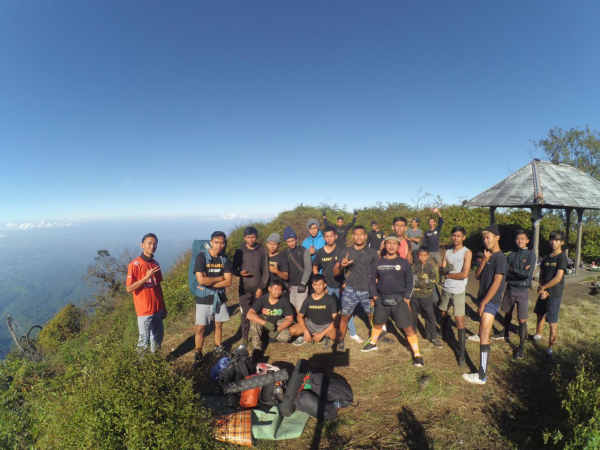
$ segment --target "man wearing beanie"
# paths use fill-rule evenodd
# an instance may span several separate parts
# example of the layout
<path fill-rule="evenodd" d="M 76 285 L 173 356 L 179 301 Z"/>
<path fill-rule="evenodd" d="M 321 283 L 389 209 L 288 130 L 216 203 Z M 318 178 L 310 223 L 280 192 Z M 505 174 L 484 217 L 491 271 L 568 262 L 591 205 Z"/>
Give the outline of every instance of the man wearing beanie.
<path fill-rule="evenodd" d="M 287 246 L 286 250 L 282 252 L 288 263 L 288 286 L 290 301 L 294 308 L 299 311 L 307 296 L 307 290 L 306 286 L 311 275 L 312 264 L 311 263 L 311 256 L 309 250 L 297 245 L 297 235 L 291 227 L 287 226 L 284 231 L 283 236 Z"/>
<path fill-rule="evenodd" d="M 284 287 L 286 291 L 287 282 L 289 275 L 289 270 L 287 258 L 279 251 L 280 241 L 280 235 L 277 233 L 271 233 L 268 237 L 266 243 L 268 264 L 269 278 L 268 284 L 273 281 L 280 281 Z"/>
<path fill-rule="evenodd" d="M 479 307 L 478 313 L 481 318 L 479 331 L 480 345 L 480 368 L 478 373 L 471 373 L 463 374 L 463 379 L 469 383 L 478 384 L 485 384 L 487 379 L 490 349 L 490 334 L 496 314 L 501 307 L 505 283 L 505 278 L 508 268 L 507 259 L 499 247 L 500 235 L 497 225 L 492 225 L 483 230 L 483 239 L 485 248 L 484 257 L 476 273 L 476 277 L 480 280 L 478 295 Z"/>
<path fill-rule="evenodd" d="M 319 229 L 319 223 L 317 219 L 312 218 L 307 221 L 307 229 L 309 233 L 309 237 L 305 238 L 302 244 L 303 247 L 309 250 L 312 259 L 314 260 L 317 251 L 325 245 L 325 241 L 321 232 Z"/>
<path fill-rule="evenodd" d="M 335 225 L 331 224 L 327 219 L 325 209 L 322 212 L 324 226 L 327 227 L 332 226 L 335 230 L 338 237 L 336 243 L 339 247 L 345 247 L 347 242 L 347 235 L 349 230 L 353 228 L 356 222 L 358 213 L 355 209 L 353 212 L 353 218 L 350 224 L 344 226 L 344 220 L 342 216 L 337 217 Z"/>
<path fill-rule="evenodd" d="M 267 265 L 267 256 L 264 247 L 257 243 L 257 238 L 258 232 L 255 227 L 249 226 L 244 231 L 244 244 L 234 253 L 233 268 L 233 273 L 240 278 L 239 287 L 239 300 L 241 312 L 241 322 L 240 326 L 242 333 L 243 344 L 248 345 L 248 340 L 250 324 L 246 316 L 255 299 L 261 296 L 268 282 L 269 272 Z"/>

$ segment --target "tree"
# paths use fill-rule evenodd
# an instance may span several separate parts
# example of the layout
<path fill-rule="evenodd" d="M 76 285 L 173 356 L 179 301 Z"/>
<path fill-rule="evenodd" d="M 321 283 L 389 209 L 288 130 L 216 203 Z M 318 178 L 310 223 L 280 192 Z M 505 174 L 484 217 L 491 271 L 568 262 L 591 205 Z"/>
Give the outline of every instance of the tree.
<path fill-rule="evenodd" d="M 586 126 L 584 129 L 574 128 L 567 130 L 557 127 L 555 127 L 549 130 L 547 137 L 534 142 L 535 146 L 540 149 L 555 163 L 564 163 L 572 165 L 598 179 L 600 179 L 600 133 Z"/>
<path fill-rule="evenodd" d="M 108 250 L 98 250 L 94 260 L 94 264 L 88 267 L 86 278 L 97 286 L 97 292 L 95 296 L 95 301 L 90 306 L 111 307 L 111 301 L 124 286 L 125 278 L 127 274 L 127 265 L 125 262 L 128 255 L 124 255 L 120 260 L 112 256 Z"/>

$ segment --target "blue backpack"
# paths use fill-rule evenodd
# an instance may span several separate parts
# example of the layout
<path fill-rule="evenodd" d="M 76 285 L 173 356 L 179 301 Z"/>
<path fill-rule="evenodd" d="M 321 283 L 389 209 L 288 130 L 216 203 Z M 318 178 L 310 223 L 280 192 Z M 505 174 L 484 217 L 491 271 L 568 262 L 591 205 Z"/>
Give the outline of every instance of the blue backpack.
<path fill-rule="evenodd" d="M 195 275 L 194 269 L 196 258 L 202 252 L 207 262 L 213 257 L 209 253 L 210 245 L 210 241 L 206 240 L 194 240 L 192 246 L 192 253 L 188 273 L 188 283 L 190 291 L 194 296 L 203 297 L 213 296 L 213 313 L 215 313 L 217 307 L 221 300 L 221 294 L 224 294 L 225 290 L 224 288 L 213 289 L 209 287 L 199 285 Z M 224 267 L 226 260 L 225 256 L 220 255 L 219 257 Z"/>

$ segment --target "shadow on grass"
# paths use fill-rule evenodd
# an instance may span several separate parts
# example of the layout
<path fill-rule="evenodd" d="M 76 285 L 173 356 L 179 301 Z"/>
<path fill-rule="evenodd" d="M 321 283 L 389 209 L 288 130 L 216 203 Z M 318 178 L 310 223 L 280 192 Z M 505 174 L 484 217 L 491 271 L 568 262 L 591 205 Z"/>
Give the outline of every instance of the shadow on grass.
<path fill-rule="evenodd" d="M 554 446 L 550 443 L 544 443 L 544 432 L 552 432 L 560 428 L 564 430 L 565 416 L 561 403 L 564 398 L 561 394 L 566 380 L 571 380 L 575 374 L 578 359 L 582 353 L 591 353 L 596 362 L 600 356 L 600 346 L 588 343 L 569 346 L 564 346 L 550 359 L 541 346 L 527 345 L 525 360 L 513 362 L 497 379 L 498 388 L 504 392 L 502 399 L 492 401 L 484 411 L 492 420 L 501 434 L 518 448 L 562 448 L 561 444 Z"/>
<path fill-rule="evenodd" d="M 426 450 L 433 449 L 433 440 L 428 436 L 424 427 L 416 418 L 412 410 L 407 407 L 403 407 L 401 411 L 397 415 L 398 421 L 399 423 L 401 436 L 405 442 L 406 446 L 411 449 L 422 449 Z"/>

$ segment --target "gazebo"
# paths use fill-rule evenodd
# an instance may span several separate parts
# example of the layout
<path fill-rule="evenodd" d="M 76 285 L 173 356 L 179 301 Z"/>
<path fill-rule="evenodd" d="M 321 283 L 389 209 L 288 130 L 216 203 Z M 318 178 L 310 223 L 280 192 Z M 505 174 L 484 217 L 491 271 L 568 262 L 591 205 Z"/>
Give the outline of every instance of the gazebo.
<path fill-rule="evenodd" d="M 497 207 L 516 208 L 531 208 L 534 233 L 534 252 L 539 259 L 540 221 L 543 215 L 542 209 L 564 209 L 566 213 L 566 239 L 568 243 L 569 235 L 571 214 L 574 209 L 577 213 L 577 230 L 576 269 L 580 267 L 581 262 L 582 226 L 583 213 L 587 209 L 600 209 L 600 181 L 570 165 L 535 159 L 528 164 L 503 180 L 470 200 L 465 202 L 465 206 L 484 207 L 490 207 L 490 222 L 495 224 L 495 211 Z"/>

